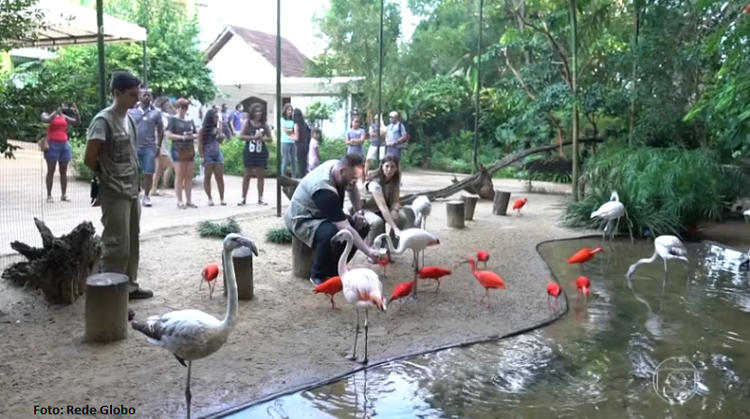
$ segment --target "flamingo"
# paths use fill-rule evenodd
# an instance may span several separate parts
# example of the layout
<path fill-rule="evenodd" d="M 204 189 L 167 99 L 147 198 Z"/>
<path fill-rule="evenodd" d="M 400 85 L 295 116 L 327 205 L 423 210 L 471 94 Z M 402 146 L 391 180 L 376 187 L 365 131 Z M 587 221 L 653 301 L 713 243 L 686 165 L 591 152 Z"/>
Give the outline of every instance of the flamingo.
<path fill-rule="evenodd" d="M 221 321 L 211 315 L 199 310 L 189 309 L 169 312 L 161 316 L 151 316 L 147 320 L 139 322 L 135 321 L 131 323 L 133 329 L 145 335 L 148 342 L 155 346 L 161 347 L 171 352 L 182 365 L 187 367 L 187 379 L 185 391 L 187 410 L 187 419 L 191 418 L 191 396 L 190 387 L 192 362 L 209 356 L 218 351 L 227 340 L 237 321 L 238 295 L 234 268 L 231 257 L 231 252 L 240 247 L 248 247 L 254 255 L 258 255 L 257 247 L 252 240 L 235 233 L 231 233 L 226 236 L 223 242 L 223 256 L 226 268 L 227 305 L 225 318 Z"/>
<path fill-rule="evenodd" d="M 415 223 L 415 227 L 420 228 L 423 230 L 426 230 L 426 221 L 427 217 L 431 214 L 431 203 L 427 197 L 422 195 L 416 197 L 412 204 L 412 209 L 414 210 L 416 217 Z M 424 266 L 424 253 L 422 253 L 422 266 Z"/>
<path fill-rule="evenodd" d="M 552 308 L 550 301 L 550 297 L 554 297 L 555 299 L 555 312 L 557 309 L 557 301 L 562 292 L 562 288 L 561 287 L 558 283 L 551 282 L 547 284 L 548 304 L 549 308 Z"/>
<path fill-rule="evenodd" d="M 664 269 L 665 279 L 663 283 L 663 288 L 666 284 L 666 280 L 668 273 L 667 260 L 672 259 L 680 260 L 686 263 L 690 263 L 687 257 L 687 251 L 683 243 L 676 236 L 668 235 L 657 236 L 654 242 L 655 253 L 649 258 L 644 258 L 639 260 L 629 267 L 626 277 L 629 279 L 638 267 L 639 265 L 647 263 L 652 263 L 656 261 L 659 256 L 664 261 Z"/>
<path fill-rule="evenodd" d="M 423 251 L 428 247 L 440 244 L 440 240 L 430 233 L 424 230 L 417 228 L 409 228 L 402 231 L 399 237 L 399 244 L 397 248 L 393 247 L 392 239 L 386 234 L 382 234 L 376 237 L 374 241 L 376 248 L 380 248 L 384 237 L 387 242 L 388 250 L 390 254 L 401 255 L 408 249 L 412 249 L 414 270 L 414 287 L 411 299 L 417 299 L 417 279 L 419 272 L 419 267 L 418 256 L 419 252 Z"/>
<path fill-rule="evenodd" d="M 489 295 L 489 289 L 507 289 L 507 288 L 502 278 L 497 274 L 493 272 L 484 270 L 481 271 L 476 269 L 476 261 L 472 258 L 468 256 L 467 260 L 461 263 L 469 263 L 471 268 L 472 273 L 480 284 L 485 288 L 486 292 L 482 299 L 480 299 L 480 303 L 487 298 L 487 307 L 489 308 L 490 304 Z"/>
<path fill-rule="evenodd" d="M 595 211 L 591 213 L 591 218 L 597 218 L 608 221 L 603 231 L 602 242 L 603 244 L 606 236 L 609 231 L 614 220 L 616 220 L 615 230 L 610 233 L 610 241 L 619 226 L 619 220 L 625 213 L 625 207 L 621 202 L 617 192 L 612 192 L 610 200 L 602 205 Z M 629 225 L 630 234 L 632 240 L 632 232 Z"/>
<path fill-rule="evenodd" d="M 361 363 L 365 366 L 368 362 L 368 317 L 369 309 L 374 307 L 381 311 L 386 311 L 386 306 L 382 296 L 382 285 L 376 272 L 364 268 L 349 270 L 345 262 L 353 247 L 353 235 L 347 230 L 340 230 L 332 239 L 332 241 L 346 241 L 346 247 L 339 260 L 338 269 L 343 287 L 343 292 L 347 301 L 356 308 L 356 317 L 355 338 L 351 354 L 348 359 L 356 362 L 356 349 L 360 325 L 359 312 L 360 308 L 365 308 L 365 319 L 364 323 L 365 343 L 364 358 Z"/>
<path fill-rule="evenodd" d="M 219 268 L 218 264 L 213 263 L 208 265 L 204 267 L 201 273 L 201 282 L 199 286 L 199 292 L 204 282 L 208 284 L 207 285 L 209 290 L 209 298 L 212 299 L 212 294 L 214 290 L 215 286 L 215 280 L 218 276 L 219 272 Z"/>
<path fill-rule="evenodd" d="M 488 252 L 484 251 L 478 251 L 477 254 L 477 261 L 483 263 L 483 268 L 486 269 L 486 265 L 490 258 L 490 254 Z"/>
<path fill-rule="evenodd" d="M 517 211 L 518 216 L 521 216 L 521 210 L 525 205 L 527 203 L 527 199 L 528 198 L 524 197 L 523 198 L 516 200 L 513 204 L 512 209 Z"/>

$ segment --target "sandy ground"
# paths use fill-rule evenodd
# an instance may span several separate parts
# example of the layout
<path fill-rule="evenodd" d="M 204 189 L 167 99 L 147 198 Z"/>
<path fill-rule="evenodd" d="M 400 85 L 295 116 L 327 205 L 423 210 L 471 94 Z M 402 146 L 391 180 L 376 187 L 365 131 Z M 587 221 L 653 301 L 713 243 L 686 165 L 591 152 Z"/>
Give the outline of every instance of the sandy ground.
<path fill-rule="evenodd" d="M 420 301 L 406 304 L 399 311 L 395 302 L 386 313 L 371 313 L 370 362 L 464 341 L 505 334 L 551 319 L 544 288 L 551 274 L 534 249 L 540 241 L 571 236 L 572 232 L 556 227 L 557 206 L 563 198 L 551 195 L 529 195 L 529 203 L 522 217 L 493 217 L 490 203 L 479 203 L 474 220 L 463 230 L 447 230 L 443 203 L 435 203 L 428 226 L 444 243 L 427 254 L 426 263 L 451 267 L 480 247 L 493 255 L 488 266 L 505 277 L 509 290 L 493 292 L 491 309 L 477 304 L 483 292 L 465 264 L 454 270 L 452 277 L 445 279 L 438 294 L 433 283 L 423 282 Z M 72 406 L 114 404 L 137 408 L 137 418 L 175 418 L 184 415 L 183 387 L 186 372 L 168 352 L 148 345 L 144 338 L 131 330 L 129 339 L 105 346 L 82 343 L 84 303 L 82 299 L 71 306 L 47 308 L 40 297 L 34 309 L 31 304 L 34 298 L 6 288 L 4 314 L 0 319 L 3 339 L 0 345 L 0 373 L 3 377 L 3 403 L 0 413 L 3 418 L 27 418 L 33 414 L 33 405 Z M 359 366 L 343 358 L 352 343 L 354 313 L 340 294 L 335 298 L 343 310 L 334 312 L 323 295 L 313 295 L 309 281 L 292 278 L 290 268 L 291 247 L 266 243 L 263 238 L 267 230 L 281 225 L 281 220 L 271 216 L 242 220 L 243 233 L 257 240 L 261 252 L 255 263 L 256 299 L 240 303 L 238 325 L 225 346 L 217 355 L 193 365 L 194 412 L 203 416 L 240 403 L 343 373 Z M 197 308 L 222 317 L 226 303 L 219 290 L 211 301 L 206 292 L 198 292 L 200 269 L 207 263 L 220 261 L 220 240 L 199 239 L 193 228 L 154 234 L 142 243 L 141 284 L 156 291 L 155 299 L 132 304 L 138 318 L 183 308 Z M 401 256 L 389 267 L 388 278 L 383 280 L 387 295 L 396 283 L 410 279 L 410 256 Z M 366 266 L 362 255 L 358 254 L 351 265 Z"/>

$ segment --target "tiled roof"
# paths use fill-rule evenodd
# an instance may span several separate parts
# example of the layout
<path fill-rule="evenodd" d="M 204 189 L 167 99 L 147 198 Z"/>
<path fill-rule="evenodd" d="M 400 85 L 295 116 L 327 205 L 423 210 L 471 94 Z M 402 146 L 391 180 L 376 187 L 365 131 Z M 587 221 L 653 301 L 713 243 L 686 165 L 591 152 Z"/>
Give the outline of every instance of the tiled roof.
<path fill-rule="evenodd" d="M 208 59 L 211 60 L 220 49 L 228 42 L 232 35 L 236 35 L 243 39 L 246 43 L 260 54 L 275 68 L 276 64 L 276 36 L 262 32 L 249 29 L 237 26 L 228 26 L 225 31 L 207 51 Z M 282 37 L 281 52 L 281 68 L 283 77 L 304 77 L 310 61 L 294 44 L 287 39 Z"/>

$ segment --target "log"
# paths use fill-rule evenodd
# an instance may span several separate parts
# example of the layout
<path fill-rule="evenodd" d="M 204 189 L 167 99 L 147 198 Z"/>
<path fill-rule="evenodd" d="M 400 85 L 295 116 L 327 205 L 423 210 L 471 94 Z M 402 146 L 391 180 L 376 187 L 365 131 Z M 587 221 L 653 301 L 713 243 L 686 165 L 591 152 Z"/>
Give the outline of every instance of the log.
<path fill-rule="evenodd" d="M 448 227 L 459 229 L 463 229 L 465 226 L 465 205 L 463 201 L 455 200 L 457 201 L 450 201 L 446 203 L 447 223 Z"/>
<path fill-rule="evenodd" d="M 16 285 L 28 287 L 35 290 L 40 289 L 49 304 L 71 304 L 85 292 L 87 278 L 98 270 L 98 264 L 101 253 L 100 238 L 95 233 L 95 228 L 91 222 L 84 222 L 75 227 L 71 233 L 56 238 L 42 220 L 34 218 L 35 224 L 42 238 L 43 248 L 37 248 L 15 240 L 10 246 L 28 260 L 9 265 L 2 273 L 2 277 Z"/>
<path fill-rule="evenodd" d="M 495 197 L 493 201 L 493 214 L 496 215 L 507 216 L 507 209 L 510 199 L 511 193 L 507 192 L 499 191 L 499 190 L 495 192 Z"/>
<path fill-rule="evenodd" d="M 235 277 L 237 284 L 238 296 L 238 300 L 247 301 L 254 299 L 254 282 L 253 259 L 252 251 L 249 248 L 243 247 L 232 250 L 232 261 L 235 273 Z M 226 275 L 225 262 L 222 257 L 223 284 L 224 288 L 223 293 L 225 297 L 227 296 Z"/>
<path fill-rule="evenodd" d="M 93 275 L 87 278 L 86 283 L 85 312 L 85 341 L 93 343 L 107 343 L 126 339 L 128 335 L 128 313 L 129 287 L 127 275 L 107 272 Z"/>
<path fill-rule="evenodd" d="M 304 242 L 300 240 L 293 234 L 292 237 L 292 272 L 295 277 L 306 279 L 310 279 L 311 269 L 315 254 L 315 249 L 307 246 Z"/>
<path fill-rule="evenodd" d="M 475 195 L 464 195 L 461 197 L 464 203 L 464 220 L 473 220 L 474 215 L 476 206 L 479 196 Z"/>
<path fill-rule="evenodd" d="M 438 190 L 420 192 L 413 194 L 404 195 L 400 199 L 401 205 L 408 205 L 419 195 L 426 195 L 430 201 L 451 196 L 458 192 L 465 190 L 470 193 L 474 193 L 479 194 L 480 190 L 470 188 L 483 176 L 481 172 L 456 182 L 449 186 Z M 555 144 L 526 149 L 517 153 L 507 155 L 485 170 L 487 174 L 490 178 L 494 173 L 523 159 L 531 155 L 556 150 L 561 147 L 572 145 L 572 141 L 567 141 L 560 144 Z M 287 177 L 288 176 L 277 176 L 277 181 L 281 184 L 282 188 L 291 187 L 296 188 L 300 180 Z M 578 144 L 595 143 L 593 144 L 605 142 L 603 138 L 580 138 Z M 482 191 L 483 194 L 493 194 L 493 195 L 483 199 L 491 200 L 494 198 L 494 190 L 490 191 L 485 188 Z M 291 200 L 291 194 L 284 190 L 285 195 Z M 486 185 L 486 181 L 482 182 L 479 183 Z M 289 189 L 293 193 L 293 189 Z"/>

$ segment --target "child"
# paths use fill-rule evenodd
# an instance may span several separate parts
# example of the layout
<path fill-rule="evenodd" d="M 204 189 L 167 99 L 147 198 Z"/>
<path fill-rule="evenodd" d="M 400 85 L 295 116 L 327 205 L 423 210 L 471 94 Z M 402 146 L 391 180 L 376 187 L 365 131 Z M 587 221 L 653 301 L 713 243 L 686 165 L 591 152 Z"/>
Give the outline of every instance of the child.
<path fill-rule="evenodd" d="M 363 145 L 365 140 L 365 130 L 360 127 L 360 121 L 358 117 L 355 117 L 352 122 L 352 127 L 346 133 L 346 142 L 348 146 L 347 154 L 356 154 L 364 157 Z"/>
<path fill-rule="evenodd" d="M 316 127 L 312 129 L 310 143 L 309 142 L 308 161 L 308 173 L 317 167 L 319 163 L 319 145 L 321 140 L 322 134 L 320 128 Z"/>

